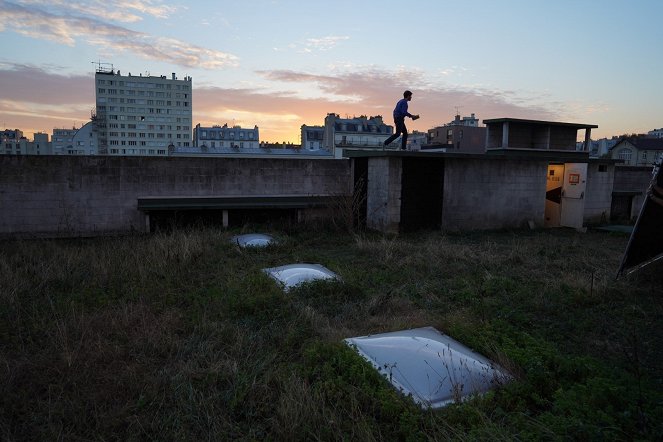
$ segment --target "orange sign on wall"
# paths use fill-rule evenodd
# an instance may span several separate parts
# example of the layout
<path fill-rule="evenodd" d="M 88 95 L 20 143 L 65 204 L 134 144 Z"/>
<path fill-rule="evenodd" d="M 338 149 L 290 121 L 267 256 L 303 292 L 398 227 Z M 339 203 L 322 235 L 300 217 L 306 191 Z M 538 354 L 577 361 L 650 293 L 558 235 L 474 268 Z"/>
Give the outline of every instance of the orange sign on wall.
<path fill-rule="evenodd" d="M 580 182 L 580 174 L 576 173 L 570 173 L 568 178 L 569 184 L 579 184 Z"/>

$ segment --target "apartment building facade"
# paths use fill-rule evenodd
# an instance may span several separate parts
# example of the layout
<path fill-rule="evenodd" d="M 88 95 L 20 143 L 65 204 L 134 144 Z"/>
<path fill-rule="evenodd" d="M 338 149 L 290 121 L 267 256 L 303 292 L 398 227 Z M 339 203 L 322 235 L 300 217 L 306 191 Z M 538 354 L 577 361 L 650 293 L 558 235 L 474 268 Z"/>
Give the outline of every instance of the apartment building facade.
<path fill-rule="evenodd" d="M 0 134 L 0 141 L 4 142 L 9 141 L 17 141 L 21 139 L 22 138 L 24 138 L 23 131 L 22 131 L 18 129 L 4 129 Z"/>
<path fill-rule="evenodd" d="M 326 150 L 333 152 L 340 148 L 378 148 L 382 149 L 384 141 L 393 133 L 393 127 L 384 123 L 381 116 L 373 116 L 369 117 L 363 116 L 351 118 L 342 118 L 337 114 L 333 113 L 329 113 L 325 119 L 323 138 L 323 145 Z"/>
<path fill-rule="evenodd" d="M 197 124 L 194 129 L 194 147 L 211 149 L 222 148 L 257 149 L 260 145 L 259 134 L 259 129 L 257 125 L 250 129 L 237 125 L 230 127 L 226 124 L 222 125 L 204 126 Z"/>
<path fill-rule="evenodd" d="M 0 155 L 48 155 L 52 154 L 52 147 L 47 133 L 34 133 L 34 139 L 32 142 L 23 136 L 21 131 L 15 130 L 15 131 L 20 132 L 20 137 L 11 136 L 7 137 L 3 136 L 1 139 Z"/>
<path fill-rule="evenodd" d="M 166 76 L 134 75 L 122 76 L 119 70 L 104 67 L 100 64 L 95 73 L 95 85 L 96 107 L 92 119 L 98 131 L 99 154 L 105 155 L 138 156 L 167 156 L 169 146 L 180 146 L 187 147 L 192 145 L 191 133 L 192 115 L 192 78 L 188 76 L 181 80 L 173 73 L 170 79 Z"/>
<path fill-rule="evenodd" d="M 428 145 L 423 148 L 433 150 L 443 148 L 447 152 L 480 153 L 485 153 L 486 137 L 486 127 L 479 127 L 479 120 L 473 112 L 470 117 L 463 117 L 456 115 L 453 121 L 445 125 L 432 128 L 428 130 Z"/>
<path fill-rule="evenodd" d="M 663 128 L 658 128 L 660 129 L 655 129 L 651 131 L 648 132 L 648 136 L 654 138 L 663 138 Z"/>
<path fill-rule="evenodd" d="M 325 128 L 323 126 L 319 126 L 301 125 L 301 149 L 309 151 L 316 151 L 324 148 L 324 140 L 323 142 Z"/>
<path fill-rule="evenodd" d="M 628 166 L 644 166 L 651 167 L 656 163 L 663 152 L 663 138 L 634 138 L 630 139 L 624 138 L 617 143 L 610 151 L 609 156 L 613 159 L 618 159 L 624 161 L 623 165 Z"/>
<path fill-rule="evenodd" d="M 96 155 L 99 153 L 98 132 L 98 128 L 94 122 L 90 121 L 80 128 L 64 129 L 54 129 L 52 137 L 52 152 L 56 155 Z"/>

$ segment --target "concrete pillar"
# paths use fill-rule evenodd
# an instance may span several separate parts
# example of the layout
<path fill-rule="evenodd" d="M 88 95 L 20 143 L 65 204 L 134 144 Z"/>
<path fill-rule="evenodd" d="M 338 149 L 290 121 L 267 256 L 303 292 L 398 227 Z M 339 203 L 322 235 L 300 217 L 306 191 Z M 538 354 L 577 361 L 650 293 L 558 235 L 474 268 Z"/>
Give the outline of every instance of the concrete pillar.
<path fill-rule="evenodd" d="M 584 146 L 585 144 L 585 151 L 589 151 L 590 150 L 589 145 L 590 147 L 591 137 L 591 128 L 587 128 L 586 130 L 585 137 Z"/>
<path fill-rule="evenodd" d="M 509 123 L 507 122 L 503 122 L 502 147 L 501 145 L 502 148 L 507 148 L 509 145 Z"/>
<path fill-rule="evenodd" d="M 402 177 L 402 157 L 383 156 L 385 157 L 369 157 L 368 162 L 367 205 L 367 227 L 387 233 L 398 233 L 400 225 L 401 195 L 402 189 L 401 181 Z"/>

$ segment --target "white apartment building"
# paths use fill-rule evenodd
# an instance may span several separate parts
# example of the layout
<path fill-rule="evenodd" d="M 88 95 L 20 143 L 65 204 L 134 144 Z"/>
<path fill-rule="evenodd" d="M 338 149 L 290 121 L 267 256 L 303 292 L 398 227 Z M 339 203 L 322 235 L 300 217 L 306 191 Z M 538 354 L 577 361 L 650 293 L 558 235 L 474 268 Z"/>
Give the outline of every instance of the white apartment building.
<path fill-rule="evenodd" d="M 22 136 L 22 132 L 20 138 L 12 137 L 2 137 L 0 151 L 0 155 L 51 155 L 52 151 L 51 144 L 48 139 L 48 134 L 42 133 L 34 133 L 34 140 L 31 141 Z"/>
<path fill-rule="evenodd" d="M 453 121 L 447 124 L 446 126 L 460 126 L 475 127 L 479 127 L 479 119 L 475 117 L 475 113 L 471 113 L 471 117 L 463 116 L 462 120 L 459 114 L 456 115 Z"/>
<path fill-rule="evenodd" d="M 406 145 L 407 150 L 412 151 L 420 151 L 424 145 L 428 144 L 428 138 L 427 134 L 419 131 L 415 130 L 409 133 Z"/>
<path fill-rule="evenodd" d="M 64 129 L 54 129 L 52 137 L 52 152 L 56 155 L 97 155 L 99 152 L 98 129 L 94 121 L 90 121 L 80 128 Z"/>
<path fill-rule="evenodd" d="M 301 125 L 301 149 L 309 151 L 317 151 L 323 149 L 324 145 L 323 140 L 324 130 L 324 126 L 315 126 Z"/>
<path fill-rule="evenodd" d="M 661 129 L 655 129 L 651 131 L 648 132 L 648 135 L 654 138 L 663 138 L 663 128 L 659 128 Z"/>
<path fill-rule="evenodd" d="M 24 138 L 23 131 L 22 131 L 18 129 L 6 129 L 1 132 L 0 133 L 0 141 L 4 142 L 9 141 L 17 141 L 21 139 L 22 138 Z"/>
<path fill-rule="evenodd" d="M 377 148 L 382 149 L 384 141 L 393 133 L 393 127 L 384 123 L 381 116 L 374 116 L 369 117 L 363 116 L 352 118 L 342 118 L 337 114 L 329 113 L 325 119 L 323 138 L 323 145 L 325 149 L 336 154 L 337 149 L 348 148 Z"/>
<path fill-rule="evenodd" d="M 123 76 L 112 68 L 103 68 L 100 63 L 95 75 L 96 113 L 92 117 L 98 130 L 99 154 L 108 155 L 167 156 L 169 147 L 191 146 L 192 102 L 192 77 L 177 80 L 175 73 L 169 78 L 165 76 L 133 75 Z"/>
<path fill-rule="evenodd" d="M 212 148 L 210 149 L 223 148 L 256 149 L 260 147 L 259 134 L 259 129 L 257 125 L 250 129 L 243 128 L 237 125 L 230 128 L 226 123 L 222 126 L 216 125 L 209 127 L 204 127 L 197 123 L 194 129 L 194 146 L 200 148 Z"/>

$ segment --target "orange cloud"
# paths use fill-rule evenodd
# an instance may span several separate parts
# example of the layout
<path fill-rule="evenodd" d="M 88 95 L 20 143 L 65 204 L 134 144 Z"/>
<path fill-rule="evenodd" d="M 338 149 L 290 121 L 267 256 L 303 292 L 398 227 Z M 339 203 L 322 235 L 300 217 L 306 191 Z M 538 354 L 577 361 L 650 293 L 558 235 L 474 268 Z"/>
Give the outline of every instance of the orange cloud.
<path fill-rule="evenodd" d="M 387 123 L 391 124 L 391 111 L 405 88 L 415 92 L 410 107 L 411 112 L 423 115 L 421 119 L 408 124 L 409 129 L 424 131 L 452 120 L 457 105 L 462 104 L 465 116 L 474 112 L 479 119 L 505 117 L 555 120 L 555 110 L 516 102 L 512 93 L 432 87 L 424 83 L 421 77 L 414 76 L 410 81 L 400 74 L 374 69 L 372 70 L 324 76 L 291 71 L 263 71 L 259 73 L 266 79 L 293 85 L 292 90 L 239 89 L 210 86 L 195 87 L 195 77 L 192 103 L 193 125 L 236 124 L 246 127 L 259 126 L 261 140 L 299 142 L 300 125 L 322 125 L 327 113 L 337 113 L 343 117 L 382 115 Z M 6 127 L 23 129 L 27 134 L 34 129 L 51 132 L 53 127 L 69 126 L 86 122 L 95 103 L 93 77 L 88 75 L 61 76 L 57 70 L 24 65 L 0 64 L 0 76 L 3 80 L 0 107 Z M 313 84 L 325 93 L 325 97 L 306 97 L 297 91 L 303 83 Z"/>

